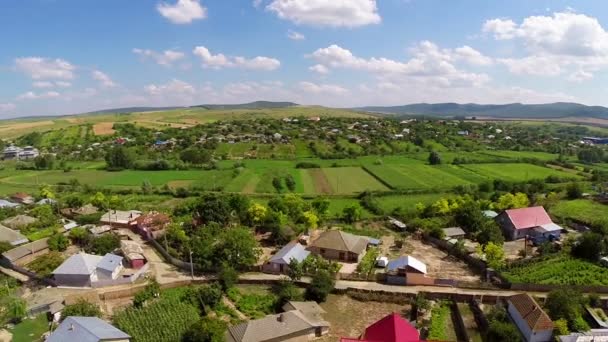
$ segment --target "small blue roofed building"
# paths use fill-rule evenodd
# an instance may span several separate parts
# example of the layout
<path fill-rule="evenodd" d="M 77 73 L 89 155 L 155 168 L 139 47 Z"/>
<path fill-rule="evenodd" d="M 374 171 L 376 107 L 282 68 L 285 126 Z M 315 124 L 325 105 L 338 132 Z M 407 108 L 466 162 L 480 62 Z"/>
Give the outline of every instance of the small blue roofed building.
<path fill-rule="evenodd" d="M 608 138 L 592 137 L 583 137 L 582 141 L 588 144 L 599 145 L 604 145 L 608 144 Z"/>
<path fill-rule="evenodd" d="M 96 317 L 91 317 L 69 316 L 60 324 L 54 332 L 50 334 L 46 341 L 49 342 L 64 342 L 68 341 L 79 342 L 128 342 L 132 339 L 129 335 L 103 320 Z"/>
<path fill-rule="evenodd" d="M 292 259 L 300 263 L 302 262 L 309 256 L 310 252 L 306 250 L 304 246 L 297 242 L 290 242 L 282 248 L 274 255 L 263 265 L 262 270 L 267 273 L 285 273 L 289 270 L 289 265 Z"/>
<path fill-rule="evenodd" d="M 405 285 L 409 283 L 408 278 L 412 277 L 414 281 L 426 277 L 427 272 L 427 268 L 425 264 L 419 260 L 409 255 L 407 256 L 402 256 L 396 259 L 390 260 L 386 268 L 386 282 L 393 285 Z M 432 279 L 428 279 L 432 282 Z"/>

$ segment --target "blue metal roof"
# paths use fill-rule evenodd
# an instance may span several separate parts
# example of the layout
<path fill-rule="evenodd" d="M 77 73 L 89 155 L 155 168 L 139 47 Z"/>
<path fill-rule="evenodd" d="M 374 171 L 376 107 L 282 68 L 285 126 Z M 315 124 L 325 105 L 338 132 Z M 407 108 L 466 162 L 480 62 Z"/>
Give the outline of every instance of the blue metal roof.
<path fill-rule="evenodd" d="M 373 238 L 369 238 L 369 242 L 367 242 L 371 245 L 377 246 L 379 245 L 381 241 L 378 239 Z"/>
<path fill-rule="evenodd" d="M 123 264 L 122 263 L 123 257 L 114 254 L 108 253 L 101 260 L 97 265 L 97 268 L 111 272 L 112 272 L 118 267 Z"/>
<path fill-rule="evenodd" d="M 282 264 L 289 264 L 292 258 L 300 262 L 307 258 L 310 252 L 305 249 L 302 245 L 297 242 L 291 242 L 285 246 L 270 259 L 270 262 Z"/>
<path fill-rule="evenodd" d="M 69 316 L 63 321 L 51 335 L 47 338 L 46 342 L 63 342 L 67 341 L 90 342 L 96 342 L 110 340 L 127 340 L 131 338 L 129 335 L 97 317 L 89 317 Z"/>

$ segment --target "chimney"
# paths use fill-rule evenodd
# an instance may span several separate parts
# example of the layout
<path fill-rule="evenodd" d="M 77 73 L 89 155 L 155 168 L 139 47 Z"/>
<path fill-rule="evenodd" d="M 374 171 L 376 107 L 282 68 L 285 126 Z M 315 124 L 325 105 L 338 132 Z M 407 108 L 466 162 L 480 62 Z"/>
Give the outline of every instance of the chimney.
<path fill-rule="evenodd" d="M 277 316 L 277 321 L 280 322 L 284 322 L 284 314 L 282 313 Z"/>
<path fill-rule="evenodd" d="M 74 331 L 74 325 L 72 324 L 70 324 L 69 331 Z"/>

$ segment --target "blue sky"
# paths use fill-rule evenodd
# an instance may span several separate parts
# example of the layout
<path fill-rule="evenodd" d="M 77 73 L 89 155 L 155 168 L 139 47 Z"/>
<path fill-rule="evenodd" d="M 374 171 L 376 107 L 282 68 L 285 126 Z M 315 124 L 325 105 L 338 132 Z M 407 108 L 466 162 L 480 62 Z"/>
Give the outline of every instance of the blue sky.
<path fill-rule="evenodd" d="M 332 106 L 393 105 L 421 102 L 534 103 L 569 101 L 608 106 L 604 93 L 608 90 L 608 3 L 601 1 L 572 1 L 514 0 L 508 1 L 468 0 L 141 0 L 134 1 L 116 0 L 93 1 L 71 0 L 20 0 L 0 2 L 0 109 L 0 118 L 29 115 L 53 115 L 82 112 L 112 107 L 188 105 L 207 103 L 238 103 L 256 100 L 280 100 Z"/>

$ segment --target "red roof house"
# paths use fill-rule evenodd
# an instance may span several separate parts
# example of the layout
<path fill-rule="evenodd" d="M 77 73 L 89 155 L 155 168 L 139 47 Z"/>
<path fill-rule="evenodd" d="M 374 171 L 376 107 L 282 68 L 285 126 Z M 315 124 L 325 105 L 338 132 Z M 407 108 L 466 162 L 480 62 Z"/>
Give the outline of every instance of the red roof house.
<path fill-rule="evenodd" d="M 496 220 L 502 228 L 506 236 L 512 240 L 519 239 L 528 236 L 535 235 L 535 232 L 551 232 L 561 230 L 561 227 L 553 223 L 552 220 L 542 206 L 535 207 L 532 207 L 506 210 L 497 216 Z"/>
<path fill-rule="evenodd" d="M 156 239 L 164 233 L 166 228 L 171 221 L 168 215 L 153 211 L 137 217 L 134 221 L 137 229 L 140 235 L 144 238 L 148 240 L 152 239 Z"/>
<path fill-rule="evenodd" d="M 419 332 L 406 320 L 396 313 L 392 313 L 371 325 L 367 328 L 360 338 L 341 338 L 341 342 L 361 341 L 374 342 L 417 342 L 421 341 L 419 337 Z"/>

